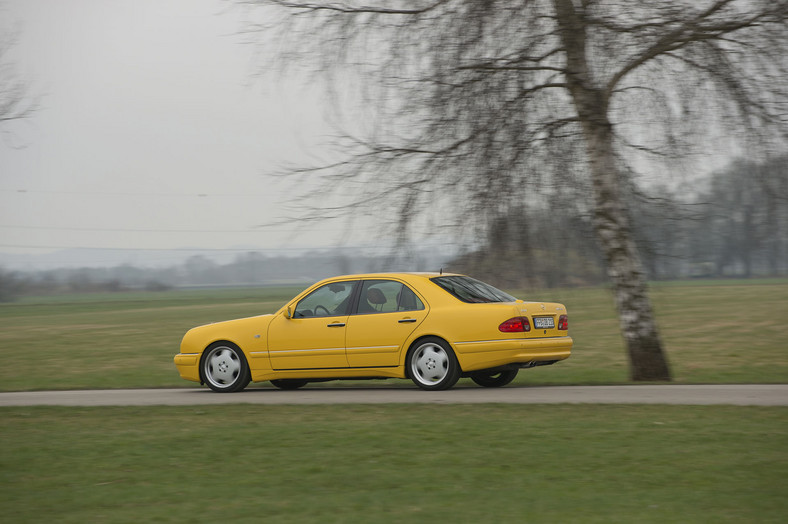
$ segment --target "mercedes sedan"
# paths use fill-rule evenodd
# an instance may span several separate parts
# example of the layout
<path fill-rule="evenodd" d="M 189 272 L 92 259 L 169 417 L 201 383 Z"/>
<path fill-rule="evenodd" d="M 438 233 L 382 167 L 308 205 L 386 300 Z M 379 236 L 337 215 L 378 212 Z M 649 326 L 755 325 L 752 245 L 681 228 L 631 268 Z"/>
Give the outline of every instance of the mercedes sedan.
<path fill-rule="evenodd" d="M 314 284 L 285 304 L 275 313 L 215 323 L 194 328 L 186 333 L 174 361 L 182 378 L 203 384 L 217 392 L 240 392 L 251 382 L 269 381 L 278 388 L 295 389 L 312 382 L 343 379 L 409 378 L 420 388 L 427 390 L 449 389 L 462 377 L 469 377 L 480 386 L 497 387 L 511 383 L 520 369 L 552 364 L 569 357 L 573 342 L 569 335 L 567 309 L 559 303 L 520 300 L 490 285 L 464 275 L 431 273 L 385 273 L 334 277 Z"/>

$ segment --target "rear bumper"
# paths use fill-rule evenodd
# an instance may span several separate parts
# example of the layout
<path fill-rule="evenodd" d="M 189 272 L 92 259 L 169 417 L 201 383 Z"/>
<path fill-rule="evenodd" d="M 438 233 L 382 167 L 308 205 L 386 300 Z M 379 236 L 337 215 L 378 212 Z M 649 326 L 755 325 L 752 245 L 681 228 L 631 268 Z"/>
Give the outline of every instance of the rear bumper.
<path fill-rule="evenodd" d="M 530 339 L 517 339 L 459 342 L 453 343 L 454 349 L 461 367 L 464 372 L 498 367 L 512 364 L 521 365 L 532 363 L 563 360 L 570 356 L 573 343 L 572 338 L 568 336 Z"/>
<path fill-rule="evenodd" d="M 174 362 L 177 368 L 181 378 L 196 382 L 200 382 L 199 371 L 199 362 L 200 354 L 186 353 L 180 353 L 174 356 Z"/>

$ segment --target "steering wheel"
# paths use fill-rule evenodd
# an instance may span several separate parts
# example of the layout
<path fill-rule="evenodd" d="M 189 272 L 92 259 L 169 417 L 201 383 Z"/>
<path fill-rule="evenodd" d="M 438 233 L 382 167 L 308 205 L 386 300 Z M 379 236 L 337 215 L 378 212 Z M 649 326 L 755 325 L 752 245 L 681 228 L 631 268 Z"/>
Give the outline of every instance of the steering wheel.
<path fill-rule="evenodd" d="M 318 316 L 330 316 L 330 313 L 328 309 L 321 305 L 317 305 L 316 307 L 315 305 L 315 315 Z M 323 310 L 325 313 L 325 315 L 320 315 L 318 314 L 318 310 Z"/>

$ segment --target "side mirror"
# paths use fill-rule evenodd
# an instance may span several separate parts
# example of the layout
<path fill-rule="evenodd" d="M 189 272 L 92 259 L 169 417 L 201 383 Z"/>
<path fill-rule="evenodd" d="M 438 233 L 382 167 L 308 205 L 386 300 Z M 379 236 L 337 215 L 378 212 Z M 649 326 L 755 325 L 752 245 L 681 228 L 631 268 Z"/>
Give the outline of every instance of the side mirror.
<path fill-rule="evenodd" d="M 285 311 L 285 317 L 288 319 L 292 319 L 292 313 L 291 306 L 288 305 Z"/>

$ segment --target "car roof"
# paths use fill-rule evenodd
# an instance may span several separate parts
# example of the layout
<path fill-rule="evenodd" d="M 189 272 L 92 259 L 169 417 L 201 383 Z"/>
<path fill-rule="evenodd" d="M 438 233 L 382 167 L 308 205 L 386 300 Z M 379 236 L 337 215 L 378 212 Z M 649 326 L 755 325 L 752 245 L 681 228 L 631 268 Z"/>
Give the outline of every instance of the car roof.
<path fill-rule="evenodd" d="M 380 272 L 378 273 L 366 273 L 358 274 L 340 275 L 324 279 L 324 280 L 343 279 L 351 279 L 355 278 L 362 279 L 387 278 L 398 277 L 417 277 L 428 278 L 426 279 L 442 276 L 464 276 L 456 273 L 438 272 Z"/>

